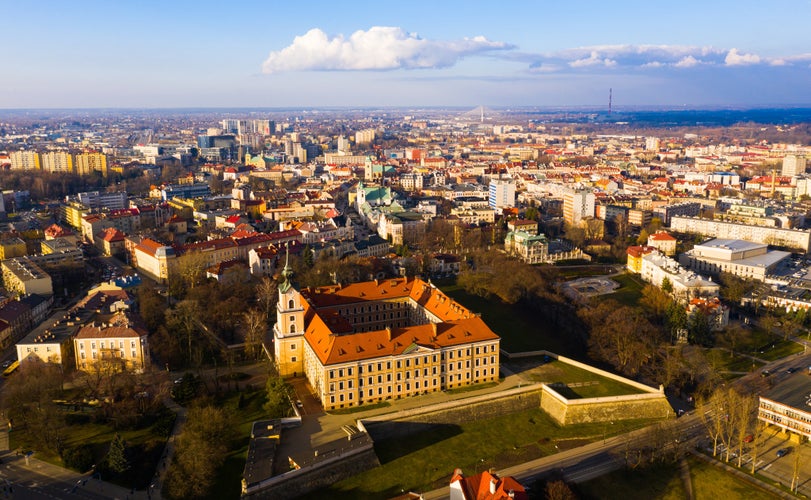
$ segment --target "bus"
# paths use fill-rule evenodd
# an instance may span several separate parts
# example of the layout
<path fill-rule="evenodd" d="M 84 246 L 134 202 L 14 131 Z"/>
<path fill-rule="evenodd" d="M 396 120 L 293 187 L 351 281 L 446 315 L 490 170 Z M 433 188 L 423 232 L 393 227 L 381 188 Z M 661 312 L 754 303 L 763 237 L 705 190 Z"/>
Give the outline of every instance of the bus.
<path fill-rule="evenodd" d="M 4 369 L 3 374 L 2 372 L 3 377 L 9 377 L 14 371 L 18 369 L 19 365 L 19 361 L 15 359 L 15 361 L 11 363 L 8 367 Z"/>

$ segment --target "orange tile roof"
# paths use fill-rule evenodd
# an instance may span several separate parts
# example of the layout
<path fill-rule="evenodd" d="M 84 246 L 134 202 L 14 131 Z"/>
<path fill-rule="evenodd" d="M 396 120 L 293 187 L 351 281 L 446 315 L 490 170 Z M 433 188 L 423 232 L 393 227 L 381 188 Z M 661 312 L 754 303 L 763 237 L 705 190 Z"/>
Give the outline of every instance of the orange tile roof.
<path fill-rule="evenodd" d="M 306 329 L 305 338 L 323 365 L 328 365 L 402 354 L 413 345 L 433 349 L 489 340 L 499 340 L 498 336 L 481 319 L 434 287 L 418 279 L 401 279 L 397 279 L 357 283 L 343 287 L 337 286 L 303 290 Z M 375 331 L 352 333 L 352 326 L 347 319 L 338 314 L 337 307 L 374 301 L 411 298 L 440 319 L 443 323 L 418 325 L 401 328 L 389 328 Z"/>
<path fill-rule="evenodd" d="M 451 482 L 460 481 L 460 485 L 466 500 L 528 500 L 529 497 L 523 486 L 510 476 L 501 478 L 487 470 L 466 479 L 457 468 Z"/>
<path fill-rule="evenodd" d="M 650 238 L 655 241 L 676 241 L 676 238 L 672 236 L 669 233 L 662 231 L 658 232 L 657 232 L 652 235 L 650 235 Z"/>

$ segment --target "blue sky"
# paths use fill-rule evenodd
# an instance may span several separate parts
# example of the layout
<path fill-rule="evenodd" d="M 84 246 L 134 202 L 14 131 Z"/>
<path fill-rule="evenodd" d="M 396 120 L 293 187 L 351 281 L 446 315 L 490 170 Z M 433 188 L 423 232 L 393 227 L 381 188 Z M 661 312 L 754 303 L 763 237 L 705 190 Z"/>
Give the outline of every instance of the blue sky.
<path fill-rule="evenodd" d="M 0 0 L 3 42 L 0 108 L 43 107 L 278 107 L 309 106 L 581 106 L 606 104 L 609 87 L 613 89 L 615 105 L 718 106 L 811 105 L 811 0 L 727 1 L 488 1 L 325 2 L 124 0 L 109 1 L 63 0 Z"/>

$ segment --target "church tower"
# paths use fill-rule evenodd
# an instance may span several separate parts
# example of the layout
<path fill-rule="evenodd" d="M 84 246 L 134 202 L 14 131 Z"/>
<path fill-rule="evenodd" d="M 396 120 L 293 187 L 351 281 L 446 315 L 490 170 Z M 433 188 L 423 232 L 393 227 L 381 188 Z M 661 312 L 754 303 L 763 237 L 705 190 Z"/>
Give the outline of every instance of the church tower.
<path fill-rule="evenodd" d="M 289 265 L 289 249 L 288 249 L 285 266 L 282 272 L 283 282 L 278 286 L 277 320 L 274 326 L 274 355 L 279 375 L 283 377 L 290 377 L 304 375 L 304 310 L 301 295 L 292 281 L 293 272 Z"/>

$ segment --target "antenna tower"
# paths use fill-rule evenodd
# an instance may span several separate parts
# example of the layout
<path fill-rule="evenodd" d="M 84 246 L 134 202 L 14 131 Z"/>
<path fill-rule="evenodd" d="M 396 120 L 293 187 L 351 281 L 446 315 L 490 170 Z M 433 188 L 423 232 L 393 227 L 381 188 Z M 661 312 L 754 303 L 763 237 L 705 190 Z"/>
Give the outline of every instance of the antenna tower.
<path fill-rule="evenodd" d="M 613 89 L 611 87 L 609 90 L 609 91 L 608 114 L 610 115 L 612 111 L 612 93 Z"/>

